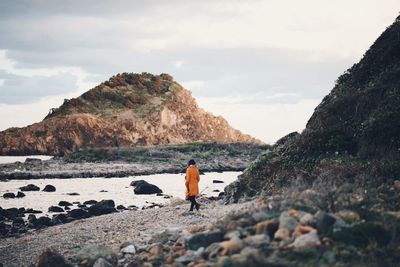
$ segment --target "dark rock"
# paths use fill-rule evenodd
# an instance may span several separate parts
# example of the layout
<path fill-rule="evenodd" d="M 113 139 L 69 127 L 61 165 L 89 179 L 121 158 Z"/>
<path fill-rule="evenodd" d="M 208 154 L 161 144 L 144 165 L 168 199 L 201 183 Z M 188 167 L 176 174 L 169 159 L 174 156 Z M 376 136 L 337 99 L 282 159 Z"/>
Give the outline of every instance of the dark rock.
<path fill-rule="evenodd" d="M 64 209 L 60 207 L 56 206 L 52 206 L 48 208 L 48 212 L 64 212 Z"/>
<path fill-rule="evenodd" d="M 213 180 L 213 183 L 225 183 L 223 181 L 219 180 Z"/>
<path fill-rule="evenodd" d="M 220 192 L 220 190 L 216 189 L 211 192 Z"/>
<path fill-rule="evenodd" d="M 106 190 L 101 190 L 98 192 L 109 192 Z"/>
<path fill-rule="evenodd" d="M 218 198 L 223 198 L 225 196 L 225 192 L 221 192 L 218 194 Z"/>
<path fill-rule="evenodd" d="M 88 207 L 84 204 L 78 204 L 77 206 L 80 208 L 85 209 Z"/>
<path fill-rule="evenodd" d="M 52 185 L 46 185 L 44 189 L 43 190 L 43 191 L 48 192 L 55 192 L 56 191 L 56 187 Z"/>
<path fill-rule="evenodd" d="M 8 192 L 10 193 L 5 193 L 3 194 L 3 198 L 15 198 L 15 194 L 13 193 L 12 193 Z"/>
<path fill-rule="evenodd" d="M 130 184 L 134 186 L 135 186 L 134 193 L 137 194 L 153 194 L 162 193 L 162 190 L 156 186 L 147 182 L 143 180 L 137 180 L 139 181 L 134 181 Z"/>
<path fill-rule="evenodd" d="M 157 193 L 156 196 L 163 196 L 163 193 Z"/>
<path fill-rule="evenodd" d="M 34 266 L 37 267 L 69 267 L 72 266 L 68 264 L 63 257 L 59 253 L 55 251 L 50 249 L 46 249 L 43 253 L 36 258 Z"/>
<path fill-rule="evenodd" d="M 71 192 L 73 193 L 67 193 L 67 195 L 74 196 L 80 195 L 80 194 L 76 192 Z"/>
<path fill-rule="evenodd" d="M 39 191 L 40 189 L 39 187 L 33 184 L 29 184 L 25 186 L 18 188 L 22 191 Z"/>
<path fill-rule="evenodd" d="M 18 191 L 17 195 L 16 196 L 17 198 L 21 198 L 27 196 L 22 192 Z"/>
<path fill-rule="evenodd" d="M 48 226 L 52 226 L 52 222 L 50 218 L 44 216 L 37 218 L 37 220 L 35 222 L 35 226 L 41 228 L 39 227 Z"/>
<path fill-rule="evenodd" d="M 333 228 L 333 226 L 336 220 L 335 218 L 331 216 L 327 213 L 323 211 L 319 211 L 315 214 L 316 222 L 316 227 L 319 234 L 322 235 L 327 234 L 331 232 Z"/>
<path fill-rule="evenodd" d="M 61 201 L 57 204 L 60 206 L 65 206 L 63 207 L 71 206 L 73 205 L 69 202 L 65 201 Z"/>
<path fill-rule="evenodd" d="M 185 241 L 185 246 L 187 250 L 193 250 L 195 251 L 201 247 L 205 248 L 211 244 L 217 242 L 221 242 L 223 239 L 224 234 L 223 233 L 219 231 L 214 231 L 216 232 L 207 232 L 199 233 L 189 236 Z"/>
<path fill-rule="evenodd" d="M 19 217 L 18 217 L 14 219 L 13 222 L 13 226 L 19 226 L 17 225 L 23 226 L 25 223 L 24 219 L 23 219 Z"/>
<path fill-rule="evenodd" d="M 63 209 L 65 210 L 68 211 L 66 210 L 71 210 L 71 208 L 67 206 Z"/>
<path fill-rule="evenodd" d="M 33 163 L 33 164 L 37 163 L 41 163 L 42 160 L 41 159 L 33 158 L 26 158 L 25 161 L 25 163 Z"/>
<path fill-rule="evenodd" d="M 37 219 L 35 215 L 33 214 L 29 214 L 28 219 L 27 219 L 29 223 L 35 223 Z"/>
<path fill-rule="evenodd" d="M 74 209 L 72 210 L 67 213 L 69 217 L 76 219 L 78 219 L 87 218 L 88 216 L 88 212 L 84 210 L 80 209 Z"/>
<path fill-rule="evenodd" d="M 37 214 L 44 213 L 42 211 L 31 209 L 33 208 L 29 208 L 25 210 L 24 213 L 29 214 Z"/>
<path fill-rule="evenodd" d="M 119 210 L 126 210 L 127 208 L 122 205 L 118 205 L 116 208 Z"/>
<path fill-rule="evenodd" d="M 89 215 L 93 216 L 97 216 L 110 213 L 116 212 L 114 200 L 103 200 L 93 205 L 88 208 Z"/>
<path fill-rule="evenodd" d="M 58 224 L 62 224 L 67 222 L 67 218 L 66 214 L 56 214 L 58 215 L 54 215 L 52 219 L 52 221 L 54 225 Z"/>
<path fill-rule="evenodd" d="M 93 200 L 90 200 L 86 201 L 82 204 L 88 205 L 92 205 L 97 203 L 99 201 Z"/>

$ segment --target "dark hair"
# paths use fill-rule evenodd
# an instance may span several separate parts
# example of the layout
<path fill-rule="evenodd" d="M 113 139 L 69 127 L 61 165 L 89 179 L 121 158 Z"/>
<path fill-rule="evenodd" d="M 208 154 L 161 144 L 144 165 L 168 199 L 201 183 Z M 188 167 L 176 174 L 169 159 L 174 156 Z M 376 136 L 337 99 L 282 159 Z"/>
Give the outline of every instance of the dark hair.
<path fill-rule="evenodd" d="M 188 166 L 193 165 L 195 165 L 196 164 L 194 160 L 192 158 L 190 161 L 189 159 Z"/>

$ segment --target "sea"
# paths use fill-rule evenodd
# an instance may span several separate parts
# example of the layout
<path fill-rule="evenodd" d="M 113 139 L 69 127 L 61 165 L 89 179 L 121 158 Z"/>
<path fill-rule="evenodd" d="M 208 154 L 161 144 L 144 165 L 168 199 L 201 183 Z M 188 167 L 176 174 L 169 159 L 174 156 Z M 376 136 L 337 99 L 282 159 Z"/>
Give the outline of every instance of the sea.
<path fill-rule="evenodd" d="M 152 205 L 152 203 L 165 204 L 171 200 L 164 195 L 176 198 L 185 199 L 185 174 L 155 174 L 150 175 L 108 178 L 100 177 L 93 178 L 45 179 L 15 180 L 0 182 L 0 207 L 5 208 L 30 208 L 41 211 L 45 214 L 50 215 L 47 209 L 51 206 L 57 206 L 60 201 L 77 202 L 82 203 L 89 200 L 94 200 L 99 201 L 107 199 L 113 199 L 116 205 L 121 205 L 128 207 L 133 205 L 140 208 Z M 218 196 L 219 193 L 224 191 L 224 187 L 237 179 L 241 172 L 210 172 L 200 176 L 199 191 L 206 196 Z M 163 192 L 164 196 L 150 195 L 134 195 L 133 188 L 130 183 L 135 180 L 144 180 L 159 187 Z M 22 198 L 6 199 L 2 197 L 4 193 L 8 192 L 17 193 L 20 187 L 28 184 L 33 184 L 40 187 L 41 191 L 34 191 L 24 192 L 26 196 Z M 18 161 L 24 161 L 26 157 L 0 157 L 0 163 L 8 163 Z M 45 192 L 41 190 L 48 184 L 56 187 L 56 192 Z M 48 156 L 29 156 L 29 158 L 35 157 L 44 160 L 52 158 Z M 213 180 L 218 180 L 223 183 L 214 183 Z M 74 192 L 76 195 L 69 195 Z"/>

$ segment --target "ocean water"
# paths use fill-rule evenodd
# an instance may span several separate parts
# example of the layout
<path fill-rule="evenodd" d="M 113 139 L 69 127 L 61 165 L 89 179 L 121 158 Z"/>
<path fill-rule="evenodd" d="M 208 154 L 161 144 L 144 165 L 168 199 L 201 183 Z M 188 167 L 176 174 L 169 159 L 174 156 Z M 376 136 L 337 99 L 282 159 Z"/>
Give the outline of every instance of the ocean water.
<path fill-rule="evenodd" d="M 78 202 L 83 202 L 89 200 L 94 200 L 113 199 L 116 205 L 123 205 L 126 207 L 133 205 L 140 207 L 146 206 L 151 204 L 145 202 L 165 203 L 170 201 L 161 196 L 151 195 L 135 195 L 130 184 L 133 180 L 145 180 L 150 183 L 157 185 L 165 194 L 184 199 L 185 195 L 184 174 L 155 174 L 135 177 L 115 178 L 82 178 L 58 179 L 11 180 L 7 182 L 0 182 L 0 207 L 5 208 L 18 207 L 31 208 L 42 211 L 46 214 L 50 206 L 57 206 L 59 201 Z M 200 176 L 199 190 L 207 196 L 217 196 L 220 192 L 213 192 L 213 190 L 223 191 L 224 187 L 237 179 L 241 172 L 229 172 L 217 173 L 211 172 Z M 26 196 L 22 198 L 6 199 L 2 197 L 5 192 L 12 192 L 16 194 L 21 187 L 29 184 L 34 184 L 40 187 L 41 191 L 48 184 L 56 186 L 56 192 L 31 191 L 25 192 Z M 213 179 L 224 181 L 224 183 L 213 183 Z M 77 193 L 80 195 L 75 196 L 71 196 L 66 193 Z"/>
<path fill-rule="evenodd" d="M 0 156 L 0 164 L 10 163 L 14 163 L 18 161 L 20 162 L 24 162 L 26 159 L 27 158 L 35 158 L 43 160 L 47 160 L 53 158 L 53 156 L 41 155 L 34 155 L 30 156 Z"/>

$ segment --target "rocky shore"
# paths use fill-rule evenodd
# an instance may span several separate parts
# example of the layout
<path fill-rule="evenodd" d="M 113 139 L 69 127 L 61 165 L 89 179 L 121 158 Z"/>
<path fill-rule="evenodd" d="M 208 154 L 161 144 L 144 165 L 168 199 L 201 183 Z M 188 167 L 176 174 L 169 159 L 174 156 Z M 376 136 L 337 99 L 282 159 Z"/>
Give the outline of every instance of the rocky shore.
<path fill-rule="evenodd" d="M 56 158 L 44 161 L 37 159 L 28 159 L 24 162 L 19 162 L 7 164 L 0 164 L 0 180 L 17 179 L 65 178 L 113 177 L 122 177 L 166 173 L 180 173 L 185 171 L 187 159 L 195 158 L 202 172 L 243 171 L 262 152 L 269 146 L 235 143 L 198 143 L 184 145 L 150 147 L 134 148 L 116 148 L 85 150 L 76 152 L 66 157 L 60 158 Z"/>

